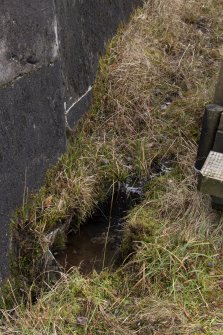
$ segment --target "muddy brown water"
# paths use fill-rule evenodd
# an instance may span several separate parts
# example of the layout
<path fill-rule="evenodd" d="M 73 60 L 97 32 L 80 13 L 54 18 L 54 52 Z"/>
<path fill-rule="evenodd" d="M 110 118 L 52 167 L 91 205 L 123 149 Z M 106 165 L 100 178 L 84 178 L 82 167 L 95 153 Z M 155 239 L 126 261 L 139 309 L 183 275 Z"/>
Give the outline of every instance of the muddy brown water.
<path fill-rule="evenodd" d="M 124 218 L 128 210 L 141 201 L 143 195 L 144 187 L 148 184 L 149 179 L 144 179 L 134 182 L 130 179 L 107 201 L 99 207 L 97 211 L 88 219 L 86 223 L 81 226 L 79 231 L 68 233 L 66 249 L 54 255 L 58 263 L 67 271 L 74 267 L 79 267 L 81 273 L 87 275 L 91 273 L 95 270 L 99 272 L 107 268 L 111 269 L 115 268 L 123 262 L 121 250 L 122 233 L 125 222 Z M 172 171 L 172 166 L 175 160 L 174 156 L 167 159 L 155 162 L 151 168 L 151 179 L 157 176 L 163 175 Z M 75 228 L 75 221 L 73 225 Z"/>
<path fill-rule="evenodd" d="M 122 256 L 120 247 L 124 221 L 124 217 L 127 211 L 133 203 L 132 197 L 122 193 L 119 193 L 114 196 L 111 206 L 111 199 L 97 210 L 94 214 L 85 224 L 81 226 L 79 232 L 71 232 L 68 236 L 66 249 L 58 254 L 54 255 L 57 261 L 66 271 L 74 267 L 79 267 L 81 273 L 87 275 L 91 273 L 95 270 L 99 272 L 106 268 L 112 269 L 113 268 L 119 266 L 122 261 Z"/>

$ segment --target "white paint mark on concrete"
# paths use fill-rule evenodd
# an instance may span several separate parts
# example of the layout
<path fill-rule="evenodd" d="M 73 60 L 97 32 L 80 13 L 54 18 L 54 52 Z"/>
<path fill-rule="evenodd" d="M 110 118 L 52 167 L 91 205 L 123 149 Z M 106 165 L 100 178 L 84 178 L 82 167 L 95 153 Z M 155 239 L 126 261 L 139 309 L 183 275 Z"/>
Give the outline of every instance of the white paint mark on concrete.
<path fill-rule="evenodd" d="M 55 36 L 55 41 L 53 47 L 53 53 L 52 55 L 54 59 L 57 58 L 59 51 L 59 41 L 58 30 L 58 26 L 57 17 L 55 16 L 53 24 L 53 28 Z"/>
<path fill-rule="evenodd" d="M 7 60 L 7 54 L 8 50 L 7 45 L 5 40 L 0 40 L 0 84 L 4 84 L 11 80 L 13 77 L 14 76 L 13 69 L 11 62 Z"/>
<path fill-rule="evenodd" d="M 92 86 L 89 86 L 88 90 L 80 97 L 67 109 L 66 108 L 66 101 L 64 104 L 65 115 L 67 115 L 74 106 L 78 103 L 85 97 L 86 97 L 87 94 L 92 91 Z"/>
<path fill-rule="evenodd" d="M 65 124 L 67 129 L 71 130 L 71 126 L 70 128 L 67 117 L 67 114 L 65 114 Z"/>

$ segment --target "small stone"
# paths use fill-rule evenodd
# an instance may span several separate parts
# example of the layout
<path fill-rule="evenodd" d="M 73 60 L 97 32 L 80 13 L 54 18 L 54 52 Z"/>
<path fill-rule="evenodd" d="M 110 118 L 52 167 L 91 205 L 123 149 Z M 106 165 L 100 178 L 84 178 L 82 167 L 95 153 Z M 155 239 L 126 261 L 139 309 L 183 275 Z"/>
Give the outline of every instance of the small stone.
<path fill-rule="evenodd" d="M 214 263 L 212 262 L 208 262 L 208 267 L 213 267 L 214 265 Z"/>
<path fill-rule="evenodd" d="M 108 165 L 109 164 L 109 160 L 104 158 L 101 159 L 103 160 L 101 160 L 103 164 Z"/>
<path fill-rule="evenodd" d="M 78 325 L 85 326 L 87 323 L 88 319 L 85 317 L 78 316 L 77 319 L 76 317 L 77 323 Z"/>

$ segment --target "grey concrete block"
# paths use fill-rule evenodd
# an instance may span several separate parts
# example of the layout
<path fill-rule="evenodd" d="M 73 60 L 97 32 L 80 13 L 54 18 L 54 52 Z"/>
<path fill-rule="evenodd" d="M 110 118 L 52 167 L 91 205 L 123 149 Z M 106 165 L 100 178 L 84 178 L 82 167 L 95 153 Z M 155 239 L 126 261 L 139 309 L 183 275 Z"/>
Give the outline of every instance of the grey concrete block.
<path fill-rule="evenodd" d="M 223 198 L 219 198 L 214 196 L 210 197 L 212 198 L 212 208 L 216 210 L 221 210 L 222 212 L 223 208 Z"/>
<path fill-rule="evenodd" d="M 216 133 L 215 141 L 214 142 L 213 151 L 220 152 L 218 153 L 223 153 L 223 131 L 218 130 Z"/>
<path fill-rule="evenodd" d="M 65 100 L 68 109 L 81 96 L 87 91 L 89 87 L 94 83 L 98 67 L 98 60 L 105 50 L 108 40 L 111 39 L 121 21 L 125 21 L 129 16 L 133 8 L 143 3 L 143 0 L 90 0 L 86 1 L 78 0 L 56 0 L 56 4 L 59 27 L 60 47 L 63 67 L 65 86 Z M 72 109 L 69 114 L 71 121 L 70 127 L 73 126 L 73 121 L 78 119 L 78 115 L 82 114 L 79 107 Z M 81 108 L 85 113 L 88 109 L 90 100 L 85 99 L 86 105 L 82 102 Z M 71 116 L 72 113 L 77 115 Z"/>
<path fill-rule="evenodd" d="M 61 75 L 60 64 L 58 63 L 53 66 L 44 67 L 40 70 L 15 82 L 14 86 L 0 89 L 0 199 L 0 279 L 6 276 L 8 267 L 9 235 L 9 225 L 10 217 L 16 207 L 22 204 L 24 192 L 31 192 L 38 189 L 42 184 L 47 168 L 56 162 L 58 158 L 65 150 L 66 145 L 64 116 L 62 112 L 63 108 L 63 94 L 61 82 Z"/>
<path fill-rule="evenodd" d="M 67 127 L 73 129 L 77 124 L 78 120 L 86 113 L 88 109 L 91 104 L 92 96 L 92 90 L 89 90 L 81 99 L 76 102 L 75 102 L 73 106 L 71 106 L 69 110 L 66 114 L 66 121 Z"/>
<path fill-rule="evenodd" d="M 53 63 L 58 57 L 59 46 L 57 26 L 57 19 L 55 14 L 53 0 L 9 0 L 11 1 L 0 0 L 0 82 L 0 86 L 12 82 L 15 78 L 19 78 L 33 70 L 47 64 Z"/>
<path fill-rule="evenodd" d="M 201 134 L 196 161 L 195 168 L 200 171 L 210 151 L 213 147 L 215 138 L 219 123 L 221 115 L 223 111 L 223 107 L 213 104 L 206 106 L 203 119 L 202 126 Z"/>
<path fill-rule="evenodd" d="M 218 82 L 216 88 L 214 100 L 214 103 L 218 105 L 223 106 L 223 63 L 222 61 L 219 77 Z"/>
<path fill-rule="evenodd" d="M 200 175 L 200 182 L 199 184 L 201 193 L 202 192 L 211 195 L 218 198 L 223 198 L 223 153 L 219 153 L 214 151 L 211 151 L 208 156 L 201 170 Z"/>
<path fill-rule="evenodd" d="M 205 177 L 203 177 L 202 180 L 200 187 L 200 191 L 203 193 L 211 195 L 216 197 L 223 198 L 223 181 L 219 181 L 213 178 Z"/>
<path fill-rule="evenodd" d="M 218 127 L 218 130 L 223 131 L 223 114 L 222 112 L 220 119 Z"/>

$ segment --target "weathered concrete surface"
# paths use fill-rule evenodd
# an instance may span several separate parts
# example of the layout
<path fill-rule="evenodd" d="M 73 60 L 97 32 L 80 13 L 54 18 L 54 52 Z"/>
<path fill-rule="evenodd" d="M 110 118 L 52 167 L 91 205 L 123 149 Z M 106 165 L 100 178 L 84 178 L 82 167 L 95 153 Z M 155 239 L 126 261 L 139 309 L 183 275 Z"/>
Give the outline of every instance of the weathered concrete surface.
<path fill-rule="evenodd" d="M 92 99 L 92 90 L 90 86 L 86 93 L 75 101 L 65 112 L 66 126 L 68 129 L 72 129 L 77 123 L 80 118 L 85 114 L 88 109 L 91 103 Z"/>
<path fill-rule="evenodd" d="M 214 141 L 213 151 L 220 152 L 218 153 L 223 153 L 223 131 L 218 130 L 216 133 L 215 142 Z"/>
<path fill-rule="evenodd" d="M 92 94 L 91 87 L 95 79 L 98 66 L 98 59 L 105 49 L 106 43 L 113 35 L 120 21 L 127 19 L 134 5 L 142 4 L 141 0 L 38 0 L 0 0 L 0 168 L 0 281 L 6 277 L 8 271 L 9 231 L 10 218 L 16 207 L 22 204 L 24 194 L 37 189 L 42 184 L 45 172 L 49 166 L 56 162 L 59 156 L 65 151 L 66 143 L 66 126 L 73 127 L 89 106 Z"/>
<path fill-rule="evenodd" d="M 0 186 L 1 184 L 0 194 L 0 279 L 6 275 L 7 271 L 7 258 L 9 235 L 9 227 L 10 215 L 13 209 L 22 204 L 23 196 L 25 192 L 34 190 L 41 186 L 46 168 L 57 161 L 58 157 L 65 151 L 66 142 L 65 135 L 64 116 L 62 112 L 63 108 L 63 96 L 61 90 L 61 75 L 59 63 L 53 66 L 44 67 L 30 76 L 25 77 L 15 83 L 14 87 L 7 87 L 0 90 Z"/>
<path fill-rule="evenodd" d="M 221 115 L 223 111 L 223 107 L 220 106 L 215 104 L 211 104 L 206 106 L 203 119 L 201 135 L 198 150 L 195 168 L 200 171 L 209 153 L 213 148 L 214 143 L 216 134 L 218 128 Z"/>
<path fill-rule="evenodd" d="M 218 203 L 220 197 L 221 200 L 223 197 L 223 182 L 215 179 L 213 178 L 202 177 L 202 180 L 200 186 L 200 191 L 207 194 L 214 196 L 214 199 L 216 199 L 216 203 Z"/>
<path fill-rule="evenodd" d="M 60 43 L 65 84 L 66 92 L 65 90 L 66 109 L 69 110 L 68 117 L 69 126 L 73 127 L 76 121 L 87 109 L 91 100 L 84 97 L 84 102 L 75 104 L 76 100 L 87 92 L 89 88 L 93 83 L 95 79 L 98 67 L 98 61 L 99 57 L 104 51 L 108 40 L 112 37 L 121 21 L 126 21 L 135 6 L 142 4 L 143 0 L 89 0 L 85 1 L 81 0 L 56 0 L 56 5 L 58 16 L 58 31 L 60 38 Z"/>
<path fill-rule="evenodd" d="M 9 83 L 22 76 L 26 73 L 30 72 L 44 65 L 52 63 L 58 58 L 59 49 L 59 45 L 57 29 L 57 21 L 54 9 L 53 0 L 9 0 L 0 0 L 0 85 Z"/>
<path fill-rule="evenodd" d="M 216 88 L 214 100 L 214 103 L 219 105 L 223 106 L 223 60 L 222 62 L 220 72 L 217 85 Z"/>

